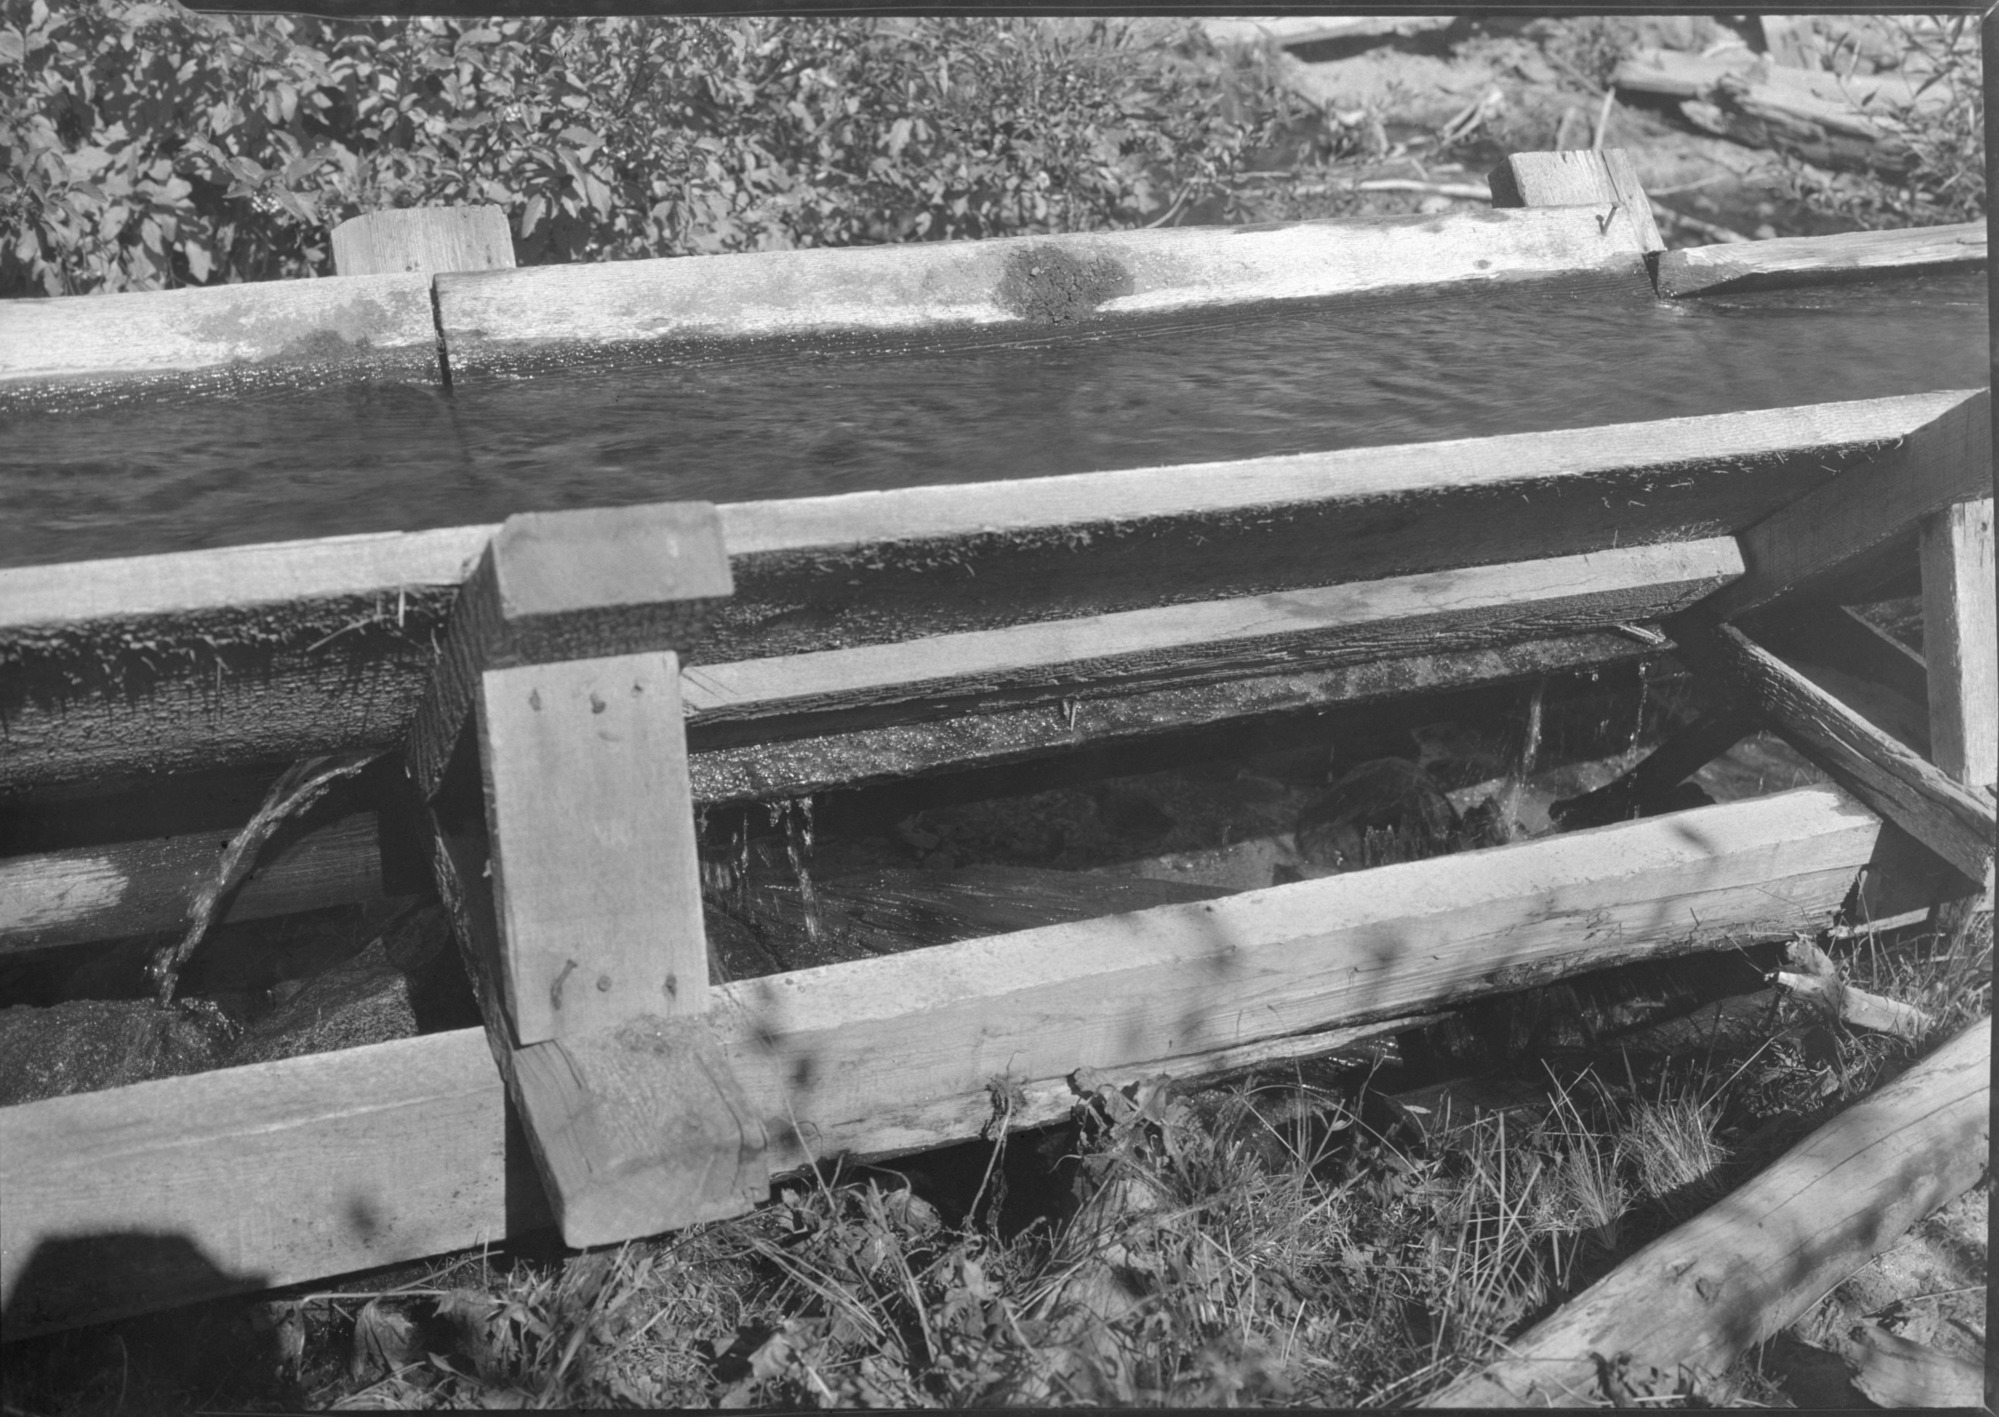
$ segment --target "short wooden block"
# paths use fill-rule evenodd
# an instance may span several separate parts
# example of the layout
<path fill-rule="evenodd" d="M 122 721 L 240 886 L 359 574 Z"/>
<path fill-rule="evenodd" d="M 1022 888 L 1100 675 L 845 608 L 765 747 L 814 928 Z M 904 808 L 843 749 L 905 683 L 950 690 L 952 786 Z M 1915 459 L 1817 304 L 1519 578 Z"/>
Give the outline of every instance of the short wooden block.
<path fill-rule="evenodd" d="M 335 227 L 330 236 L 336 271 L 343 276 L 408 272 L 426 274 L 515 268 L 511 233 L 504 209 L 494 205 L 461 207 L 421 207 L 376 211 L 351 218 Z"/>
<path fill-rule="evenodd" d="M 610 1243 L 743 1213 L 768 1196 L 764 1127 L 704 1019 L 646 1017 L 628 1021 L 613 1030 L 521 1048 L 513 1056 L 513 1092 L 568 1244 L 577 1247 Z"/>
<path fill-rule="evenodd" d="M 714 601 L 732 594 L 733 584 L 718 514 L 710 503 L 674 503 L 513 516 L 497 532 L 462 589 L 453 611 L 443 660 L 412 724 L 406 758 L 412 778 L 426 800 L 435 795 L 476 693 L 480 674 L 489 669 L 686 648 Z"/>
<path fill-rule="evenodd" d="M 671 651 L 488 670 L 483 674 L 478 714 L 494 892 L 502 953 L 500 981 L 517 1042 L 524 1045 L 596 1030 L 647 1015 L 698 1013 L 707 1006 L 706 956 L 677 656 Z"/>
<path fill-rule="evenodd" d="M 1619 149 L 1524 153 L 1512 155 L 1487 175 L 1494 208 L 1507 208 L 1618 204 L 1625 208 L 1639 236 L 1644 252 L 1662 252 L 1665 246 L 1646 196 L 1627 152 Z"/>

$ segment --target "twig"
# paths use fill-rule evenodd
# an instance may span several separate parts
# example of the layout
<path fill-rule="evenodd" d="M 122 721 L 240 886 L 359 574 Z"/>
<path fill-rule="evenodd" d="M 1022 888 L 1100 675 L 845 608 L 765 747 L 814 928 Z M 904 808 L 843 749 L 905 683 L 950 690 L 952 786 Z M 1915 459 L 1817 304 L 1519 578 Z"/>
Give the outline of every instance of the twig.
<path fill-rule="evenodd" d="M 1606 133 L 1608 121 L 1615 102 L 1615 89 L 1614 85 L 1604 90 L 1591 147 L 1593 151 L 1601 151 Z"/>
<path fill-rule="evenodd" d="M 1426 182 L 1409 179 L 1374 179 L 1355 183 L 1352 190 L 1359 192 L 1399 192 L 1441 196 L 1454 199 L 1490 201 L 1490 190 L 1483 185 L 1470 183 L 1446 183 Z"/>
<path fill-rule="evenodd" d="M 310 808 L 335 782 L 358 773 L 380 754 L 372 752 L 350 752 L 311 758 L 294 764 L 275 781 L 254 817 L 231 838 L 211 876 L 196 888 L 188 909 L 189 926 L 179 943 L 158 950 L 149 966 L 161 1006 L 171 1004 L 180 969 L 219 918 L 225 900 L 253 867 L 259 851 L 285 820 Z"/>

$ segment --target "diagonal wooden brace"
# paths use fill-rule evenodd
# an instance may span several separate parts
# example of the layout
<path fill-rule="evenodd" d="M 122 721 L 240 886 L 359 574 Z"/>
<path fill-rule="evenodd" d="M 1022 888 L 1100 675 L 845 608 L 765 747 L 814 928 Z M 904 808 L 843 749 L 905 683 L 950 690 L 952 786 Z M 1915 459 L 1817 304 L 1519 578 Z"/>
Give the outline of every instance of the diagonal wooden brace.
<path fill-rule="evenodd" d="M 763 1128 L 707 1028 L 707 961 L 679 685 L 679 659 L 707 608 L 733 585 L 715 509 L 703 503 L 515 516 L 496 535 L 465 584 L 454 610 L 437 672 L 411 730 L 405 765 L 429 812 L 440 893 L 451 908 L 485 1014 L 488 1037 L 521 1117 L 564 1237 L 572 1246 L 605 1243 L 745 1211 L 767 1193 Z"/>
<path fill-rule="evenodd" d="M 1991 795 L 1964 787 L 1729 625 L 1712 623 L 1691 611 L 1665 625 L 1675 643 L 1675 653 L 1689 668 L 1765 719 L 1793 745 L 1878 814 L 1908 832 L 1972 882 L 1986 881 L 1993 869 L 1995 832 L 1999 830 Z"/>

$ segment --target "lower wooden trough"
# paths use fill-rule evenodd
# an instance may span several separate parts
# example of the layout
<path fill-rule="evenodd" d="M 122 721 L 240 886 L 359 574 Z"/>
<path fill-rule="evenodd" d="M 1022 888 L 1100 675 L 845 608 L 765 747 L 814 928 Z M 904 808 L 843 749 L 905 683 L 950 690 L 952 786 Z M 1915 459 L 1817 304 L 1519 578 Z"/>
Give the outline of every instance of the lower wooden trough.
<path fill-rule="evenodd" d="M 292 1283 L 558 1227 L 569 1245 L 606 1244 L 749 1209 L 775 1174 L 836 1155 L 883 1157 L 1063 1116 L 1075 1074 L 1198 1076 L 1325 1051 L 1464 1003 L 1618 965 L 1826 929 L 1870 873 L 1949 924 L 1990 897 L 1999 755 L 1999 648 L 1993 645 L 1990 402 L 1976 390 L 1636 425 L 1052 479 L 717 507 L 692 503 L 515 517 L 504 525 L 0 572 L 0 786 L 39 810 L 120 774 L 217 768 L 293 783 L 360 774 L 365 799 L 279 853 L 236 899 L 244 915 L 398 892 L 385 843 L 414 844 L 455 926 L 484 1027 L 0 1107 L 0 1297 L 9 1339 L 242 1289 Z M 696 811 L 1080 751 L 1110 743 L 1674 654 L 1716 707 L 1593 802 L 1604 825 L 1512 844 L 748 979 L 714 978 L 703 922 Z M 174 875 L 203 853 L 192 831 L 170 841 L 75 844 L 0 859 L 0 955 L 183 925 Z M 1827 773 L 1829 784 L 1634 820 L 1640 810 L 1755 726 L 1772 727 Z M 1926 657 L 1888 648 L 1838 607 L 1868 597 L 1892 556 L 1922 568 Z M 525 285 L 453 283 L 459 304 Z"/>

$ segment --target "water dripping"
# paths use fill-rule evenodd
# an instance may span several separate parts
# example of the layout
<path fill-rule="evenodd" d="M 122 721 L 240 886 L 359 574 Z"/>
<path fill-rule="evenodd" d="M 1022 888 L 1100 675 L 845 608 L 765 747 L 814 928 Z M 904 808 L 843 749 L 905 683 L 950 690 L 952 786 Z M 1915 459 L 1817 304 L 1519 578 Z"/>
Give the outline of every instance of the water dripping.
<path fill-rule="evenodd" d="M 1533 771 L 1540 748 L 1546 675 L 1536 679 L 1528 697 L 1526 722 L 1516 766 L 1505 787 L 1500 822 L 1501 840 L 1512 840 L 1518 827 L 1518 814 L 1526 783 Z"/>
<path fill-rule="evenodd" d="M 808 941 L 816 944 L 820 938 L 820 924 L 809 866 L 812 843 L 811 798 L 806 797 L 772 805 L 773 811 L 782 821 L 787 859 L 798 888 L 804 929 Z"/>

